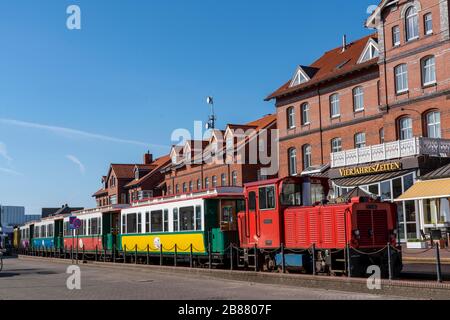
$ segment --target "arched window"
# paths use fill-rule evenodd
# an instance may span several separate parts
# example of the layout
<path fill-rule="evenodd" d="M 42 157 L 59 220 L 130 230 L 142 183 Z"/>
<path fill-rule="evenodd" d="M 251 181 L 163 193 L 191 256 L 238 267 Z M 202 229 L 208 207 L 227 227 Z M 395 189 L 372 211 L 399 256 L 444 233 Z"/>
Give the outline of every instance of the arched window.
<path fill-rule="evenodd" d="M 295 127 L 295 111 L 294 107 L 289 107 L 287 110 L 287 123 L 288 129 L 296 128 Z"/>
<path fill-rule="evenodd" d="M 418 14 L 417 9 L 413 6 L 406 11 L 405 20 L 406 40 L 409 41 L 413 40 L 419 37 L 419 33 Z"/>
<path fill-rule="evenodd" d="M 295 148 L 292 148 L 288 150 L 289 166 L 289 172 L 290 176 L 294 176 L 297 175 L 297 153 Z"/>
<path fill-rule="evenodd" d="M 339 94 L 337 93 L 330 96 L 330 115 L 332 118 L 341 116 L 340 115 L 340 101 Z"/>
<path fill-rule="evenodd" d="M 432 138 L 440 139 L 442 137 L 441 132 L 441 116 L 439 111 L 431 111 L 426 114 L 425 118 L 426 124 L 426 133 L 427 137 Z"/>
<path fill-rule="evenodd" d="M 312 150 L 311 145 L 307 144 L 302 147 L 303 155 L 303 166 L 304 170 L 309 168 L 312 164 Z"/>
<path fill-rule="evenodd" d="M 385 133 L 384 128 L 381 128 L 379 131 L 379 139 L 381 144 L 385 143 Z"/>
<path fill-rule="evenodd" d="M 212 178 L 212 185 L 215 189 L 217 186 L 217 176 L 214 175 Z"/>
<path fill-rule="evenodd" d="M 197 190 L 201 190 L 202 188 L 202 184 L 200 179 L 197 179 Z"/>
<path fill-rule="evenodd" d="M 301 107 L 301 121 L 302 125 L 306 125 L 310 123 L 310 107 L 308 103 L 303 103 Z"/>
<path fill-rule="evenodd" d="M 399 126 L 399 139 L 401 140 L 405 140 L 413 138 L 413 132 L 412 123 L 412 119 L 409 117 L 404 117 L 399 119 L 398 128 Z"/>
<path fill-rule="evenodd" d="M 364 109 L 364 91 L 363 87 L 360 86 L 353 89 L 353 95 L 354 111 L 356 112 L 365 110 Z"/>
<path fill-rule="evenodd" d="M 209 179 L 207 176 L 205 179 L 205 189 L 209 189 L 210 185 L 209 184 Z"/>
<path fill-rule="evenodd" d="M 364 148 L 366 145 L 366 136 L 364 132 L 361 132 L 356 134 L 354 139 L 355 141 L 355 148 Z"/>
<path fill-rule="evenodd" d="M 331 149 L 332 153 L 342 152 L 342 139 L 340 138 L 335 138 L 331 140 Z"/>
<path fill-rule="evenodd" d="M 232 186 L 237 186 L 237 180 L 238 178 L 237 173 L 238 172 L 234 171 L 232 173 Z"/>
<path fill-rule="evenodd" d="M 436 83 L 436 76 L 435 61 L 435 57 L 433 56 L 429 56 L 427 57 L 426 57 L 421 60 L 421 64 L 422 82 L 423 86 L 431 85 L 435 83 Z"/>

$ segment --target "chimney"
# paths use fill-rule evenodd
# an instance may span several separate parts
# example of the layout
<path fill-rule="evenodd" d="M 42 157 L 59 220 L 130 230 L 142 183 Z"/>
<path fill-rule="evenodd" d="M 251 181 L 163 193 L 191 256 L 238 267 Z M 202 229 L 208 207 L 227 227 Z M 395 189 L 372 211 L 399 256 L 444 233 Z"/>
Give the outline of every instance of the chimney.
<path fill-rule="evenodd" d="M 342 44 L 342 52 L 345 52 L 347 48 L 347 38 L 345 34 L 343 35 Z"/>
<path fill-rule="evenodd" d="M 144 163 L 145 165 L 150 164 L 153 162 L 153 155 L 148 151 L 144 156 Z"/>

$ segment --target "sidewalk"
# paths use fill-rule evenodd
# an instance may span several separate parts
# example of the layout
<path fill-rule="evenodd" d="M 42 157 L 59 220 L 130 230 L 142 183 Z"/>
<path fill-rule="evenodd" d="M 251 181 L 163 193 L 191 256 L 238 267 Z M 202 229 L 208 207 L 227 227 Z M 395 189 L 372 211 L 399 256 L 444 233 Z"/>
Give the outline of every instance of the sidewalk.
<path fill-rule="evenodd" d="M 426 263 L 426 264 L 430 263 L 435 264 L 436 262 L 436 248 L 420 249 L 406 249 L 406 245 L 402 245 L 403 262 L 410 263 Z M 444 249 L 440 249 L 440 254 L 441 264 L 450 264 L 450 251 L 449 247 Z"/>

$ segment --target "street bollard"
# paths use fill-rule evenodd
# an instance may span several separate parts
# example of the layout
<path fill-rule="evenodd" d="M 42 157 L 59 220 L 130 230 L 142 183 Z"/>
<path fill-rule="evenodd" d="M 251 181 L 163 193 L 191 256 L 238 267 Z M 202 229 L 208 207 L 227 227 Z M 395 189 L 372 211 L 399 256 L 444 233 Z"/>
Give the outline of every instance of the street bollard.
<path fill-rule="evenodd" d="M 282 273 L 286 273 L 285 255 L 284 244 L 284 242 L 283 244 L 282 242 L 281 247 L 281 256 L 282 260 L 281 263 L 282 269 Z"/>
<path fill-rule="evenodd" d="M 209 265 L 209 269 L 212 269 L 212 256 L 211 247 L 211 243 L 209 240 L 208 245 L 208 255 Z"/>
<path fill-rule="evenodd" d="M 113 254 L 112 252 L 113 256 L 113 263 L 116 263 L 116 247 L 114 243 L 113 245 Z"/>
<path fill-rule="evenodd" d="M 137 244 L 135 246 L 135 264 L 139 263 L 137 261 L 137 255 L 138 251 Z"/>
<path fill-rule="evenodd" d="M 389 242 L 387 245 L 388 265 L 388 270 L 389 280 L 391 280 L 393 279 L 392 270 L 391 252 L 391 246 Z"/>
<path fill-rule="evenodd" d="M 177 244 L 175 244 L 174 249 L 174 265 L 176 268 L 177 264 Z"/>
<path fill-rule="evenodd" d="M 163 266 L 163 245 L 161 242 L 160 247 L 160 266 Z"/>
<path fill-rule="evenodd" d="M 123 251 L 124 259 L 123 257 L 124 261 L 123 263 L 125 264 L 126 262 L 126 256 L 127 252 L 126 245 L 124 245 L 124 253 Z"/>
<path fill-rule="evenodd" d="M 437 281 L 440 283 L 442 283 L 442 275 L 441 268 L 440 251 L 439 244 L 437 243 L 435 243 L 436 249 L 436 263 L 437 277 Z"/>
<path fill-rule="evenodd" d="M 348 277 L 352 278 L 351 269 L 351 261 L 350 246 L 351 245 L 347 244 L 347 259 Z"/>
<path fill-rule="evenodd" d="M 96 244 L 95 255 L 95 260 L 97 263 L 98 259 L 98 247 Z"/>
<path fill-rule="evenodd" d="M 230 270 L 233 271 L 233 266 L 234 268 L 233 263 L 234 265 L 233 256 L 233 245 L 231 242 L 230 247 Z"/>
<path fill-rule="evenodd" d="M 150 259 L 149 254 L 149 244 L 147 244 L 147 250 L 146 263 L 147 265 L 151 264 L 149 262 L 149 257 Z"/>
<path fill-rule="evenodd" d="M 190 249 L 190 268 L 193 268 L 193 246 L 191 242 Z"/>
<path fill-rule="evenodd" d="M 315 258 L 316 252 L 316 245 L 317 244 L 313 243 L 312 248 L 312 267 L 313 275 L 316 275 L 317 272 L 316 267 L 316 256 Z"/>

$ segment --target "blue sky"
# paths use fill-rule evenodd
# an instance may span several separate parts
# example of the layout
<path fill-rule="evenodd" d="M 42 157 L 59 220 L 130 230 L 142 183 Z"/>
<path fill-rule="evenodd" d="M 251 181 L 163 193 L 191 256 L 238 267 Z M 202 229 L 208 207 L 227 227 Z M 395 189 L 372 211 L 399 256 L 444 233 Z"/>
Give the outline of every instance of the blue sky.
<path fill-rule="evenodd" d="M 157 156 L 169 151 L 171 132 L 177 128 L 193 129 L 193 120 L 206 120 L 209 111 L 204 97 L 214 95 L 219 126 L 224 127 L 228 123 L 244 123 L 275 111 L 273 103 L 262 100 L 291 76 L 298 64 L 309 64 L 324 52 L 340 45 L 344 32 L 351 41 L 372 32 L 362 26 L 369 6 L 378 2 L 374 0 L 343 1 L 339 0 L 314 1 L 298 0 L 221 0 L 77 0 L 5 0 L 0 2 L 0 203 L 6 205 L 25 205 L 27 213 L 39 213 L 42 207 L 57 207 L 63 204 L 88 207 L 96 206 L 90 195 L 100 188 L 100 177 L 106 173 L 109 163 L 134 163 L 142 161 L 142 154 L 149 150 Z M 81 7 L 82 30 L 66 29 L 67 7 L 73 4 Z"/>

